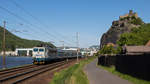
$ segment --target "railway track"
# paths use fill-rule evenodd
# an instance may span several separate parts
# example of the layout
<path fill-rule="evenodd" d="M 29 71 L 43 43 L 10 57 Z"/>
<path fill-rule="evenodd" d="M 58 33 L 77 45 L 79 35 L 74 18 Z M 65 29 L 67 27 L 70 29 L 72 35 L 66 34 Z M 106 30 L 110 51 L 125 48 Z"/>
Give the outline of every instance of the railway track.
<path fill-rule="evenodd" d="M 4 71 L 0 71 L 0 84 L 17 84 L 22 82 L 30 78 L 35 77 L 35 76 L 45 72 L 48 71 L 52 70 L 59 67 L 60 66 L 64 65 L 65 64 L 69 62 L 63 61 L 59 62 L 53 63 L 52 64 L 42 65 L 39 66 L 35 65 L 27 67 L 23 67 L 17 68 L 10 70 L 12 69 Z M 71 61 L 70 59 L 69 63 Z"/>
<path fill-rule="evenodd" d="M 0 71 L 0 79 L 3 75 L 7 75 L 6 74 L 15 72 L 20 71 L 31 68 L 37 67 L 37 65 L 29 65 L 25 66 L 19 67 L 9 69 L 3 70 Z"/>

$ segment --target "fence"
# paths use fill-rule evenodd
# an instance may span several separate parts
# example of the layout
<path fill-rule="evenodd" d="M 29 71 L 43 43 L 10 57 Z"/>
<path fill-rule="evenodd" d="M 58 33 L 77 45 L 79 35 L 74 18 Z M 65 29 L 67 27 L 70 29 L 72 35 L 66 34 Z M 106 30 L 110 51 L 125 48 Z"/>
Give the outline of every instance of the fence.
<path fill-rule="evenodd" d="M 117 55 L 116 58 L 116 64 L 115 66 L 117 71 L 121 72 L 122 73 L 128 74 L 135 77 L 146 80 L 150 80 L 150 54 L 142 54 L 140 55 Z"/>
<path fill-rule="evenodd" d="M 126 55 L 120 54 L 122 55 L 100 55 L 98 59 L 98 64 L 106 66 L 110 66 L 114 65 L 117 71 L 122 72 L 120 73 L 128 74 L 135 77 L 146 80 L 150 80 L 150 54 L 140 54 Z"/>
<path fill-rule="evenodd" d="M 107 66 L 111 66 L 116 64 L 116 55 L 110 55 L 104 54 L 106 55 L 100 55 L 98 59 L 98 64 L 100 65 Z"/>

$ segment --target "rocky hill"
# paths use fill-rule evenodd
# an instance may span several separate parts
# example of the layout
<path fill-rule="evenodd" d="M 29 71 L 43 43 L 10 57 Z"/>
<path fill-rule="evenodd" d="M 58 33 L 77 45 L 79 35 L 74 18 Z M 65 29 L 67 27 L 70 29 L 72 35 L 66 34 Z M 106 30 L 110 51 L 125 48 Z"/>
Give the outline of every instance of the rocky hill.
<path fill-rule="evenodd" d="M 7 30 L 6 31 L 6 50 L 13 51 L 16 49 L 14 48 L 31 48 L 42 44 L 47 45 L 52 47 L 56 47 L 54 45 L 48 42 L 44 42 L 36 40 L 29 40 L 21 38 L 13 34 Z M 0 51 L 2 51 L 2 47 L 3 35 L 3 29 L 4 28 L 0 27 Z"/>
<path fill-rule="evenodd" d="M 117 40 L 119 39 L 120 35 L 127 32 L 132 32 L 130 31 L 134 28 L 137 28 L 141 25 L 145 23 L 138 17 L 137 13 L 133 13 L 131 9 L 129 12 L 129 13 L 122 16 L 119 16 L 119 20 L 115 21 L 112 22 L 112 25 L 108 31 L 102 35 L 100 42 L 100 48 L 104 47 L 102 46 L 109 44 L 107 43 L 111 43 L 116 44 Z"/>

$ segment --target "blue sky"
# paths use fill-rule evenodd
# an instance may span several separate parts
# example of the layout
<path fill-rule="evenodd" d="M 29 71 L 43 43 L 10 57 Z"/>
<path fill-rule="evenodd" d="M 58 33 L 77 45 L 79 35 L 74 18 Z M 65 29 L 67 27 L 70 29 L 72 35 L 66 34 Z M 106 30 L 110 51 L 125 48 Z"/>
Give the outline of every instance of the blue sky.
<path fill-rule="evenodd" d="M 52 40 L 56 46 L 60 46 L 63 44 L 59 41 L 65 41 L 65 45 L 70 46 L 76 46 L 76 32 L 79 32 L 79 39 L 80 47 L 88 47 L 92 45 L 99 45 L 99 40 L 103 33 L 107 31 L 110 27 L 113 20 L 117 20 L 120 14 L 121 15 L 122 15 L 126 13 L 131 9 L 136 12 L 138 13 L 139 17 L 140 17 L 146 22 L 150 22 L 150 10 L 149 12 L 150 7 L 149 2 L 150 4 L 150 0 L 0 0 L 0 25 L 3 26 L 2 22 L 7 20 L 7 29 L 11 31 L 15 34 L 23 38 L 38 40 L 46 41 L 51 42 Z M 10 11 L 13 14 L 9 14 L 6 10 L 2 9 L 1 7 L 2 7 Z M 18 16 L 22 18 L 21 19 L 16 17 L 13 15 L 14 14 Z M 14 30 L 21 31 L 19 32 L 14 32 Z M 20 7 L 24 8 L 25 10 L 21 9 Z M 11 1 L 15 1 L 15 3 L 13 2 Z M 18 5 L 14 4 L 17 3 Z M 34 17 L 30 16 L 33 15 Z"/>

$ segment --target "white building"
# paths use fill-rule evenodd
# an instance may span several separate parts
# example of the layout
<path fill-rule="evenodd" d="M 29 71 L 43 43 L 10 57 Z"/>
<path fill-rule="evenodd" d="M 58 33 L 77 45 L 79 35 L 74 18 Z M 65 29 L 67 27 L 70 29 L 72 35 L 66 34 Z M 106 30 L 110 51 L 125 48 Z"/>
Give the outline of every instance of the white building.
<path fill-rule="evenodd" d="M 7 56 L 15 56 L 16 54 L 16 52 L 14 51 L 6 51 L 5 54 Z M 3 50 L 0 54 L 1 55 L 3 55 Z"/>
<path fill-rule="evenodd" d="M 97 48 L 93 48 L 89 47 L 91 48 L 82 48 L 81 50 L 81 54 L 85 56 L 89 55 L 87 56 L 93 56 L 96 52 L 97 54 L 98 49 Z"/>
<path fill-rule="evenodd" d="M 93 56 L 96 52 L 97 54 L 97 50 L 95 49 L 90 51 L 90 56 Z"/>
<path fill-rule="evenodd" d="M 16 54 L 16 56 L 32 56 L 33 48 L 16 48 L 15 52 Z"/>
<path fill-rule="evenodd" d="M 33 48 L 16 48 L 16 50 L 14 51 L 5 51 L 5 55 L 8 56 L 32 56 Z M 3 50 L 0 54 L 1 55 L 3 55 Z"/>
<path fill-rule="evenodd" d="M 65 48 L 61 50 L 68 50 L 69 52 L 69 50 L 73 51 L 77 51 L 77 48 Z"/>

